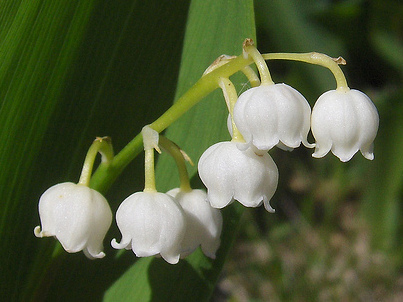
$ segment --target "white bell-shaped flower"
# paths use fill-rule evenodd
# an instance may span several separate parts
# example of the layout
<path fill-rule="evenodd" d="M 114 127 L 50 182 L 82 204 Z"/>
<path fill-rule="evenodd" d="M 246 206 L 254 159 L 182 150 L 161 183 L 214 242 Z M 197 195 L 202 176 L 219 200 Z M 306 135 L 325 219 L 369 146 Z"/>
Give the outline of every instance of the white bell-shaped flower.
<path fill-rule="evenodd" d="M 112 222 L 112 212 L 105 198 L 98 192 L 84 185 L 67 182 L 55 185 L 46 190 L 41 197 L 39 203 L 39 211 L 42 228 L 38 225 L 34 230 L 36 237 L 44 237 L 53 236 L 57 238 L 65 250 L 70 253 L 74 253 L 83 250 L 84 254 L 89 258 L 101 258 L 105 256 L 103 252 L 103 240 Z"/>
<path fill-rule="evenodd" d="M 308 143 L 307 136 L 310 129 L 310 121 L 311 109 L 309 104 L 305 98 L 295 89 L 285 84 L 274 84 L 270 85 L 263 85 L 249 89 L 240 95 L 234 107 L 234 120 L 237 127 L 247 143 L 251 143 L 260 150 L 268 150 L 277 145 L 282 149 L 290 150 L 297 147 L 302 143 L 307 147 L 313 147 L 314 145 Z"/>
<path fill-rule="evenodd" d="M 274 212 L 274 209 L 270 206 L 269 201 L 274 194 L 277 187 L 278 179 L 278 169 L 268 152 L 258 156 L 251 147 L 245 148 L 239 143 L 226 141 L 218 143 L 208 148 L 202 155 L 198 164 L 198 169 L 200 177 L 208 191 L 208 200 L 213 207 L 218 208 L 222 208 L 237 200 L 246 207 L 258 207 L 263 203 L 267 211 Z"/>
<path fill-rule="evenodd" d="M 334 155 L 344 162 L 349 161 L 359 149 L 364 157 L 371 160 L 374 158 L 373 151 L 373 142 L 376 136 L 379 124 L 379 116 L 376 107 L 367 95 L 357 90 L 331 90 L 321 95 L 313 107 L 311 122 L 311 126 L 312 132 L 316 140 L 316 148 L 313 157 L 320 158 L 324 156 L 331 150 Z"/>
<path fill-rule="evenodd" d="M 118 208 L 116 215 L 116 222 L 122 234 L 122 239 L 119 244 L 114 238 L 110 244 L 117 249 L 131 249 L 135 253 L 137 257 L 146 257 L 159 254 L 163 258 L 170 264 L 175 264 L 179 261 L 180 255 L 181 245 L 185 232 L 186 224 L 183 211 L 179 204 L 170 196 L 166 194 L 157 192 L 136 192 L 125 199 Z"/>
<path fill-rule="evenodd" d="M 218 209 L 211 207 L 207 200 L 207 195 L 205 191 L 197 189 L 195 189 L 189 192 L 182 191 L 178 188 L 167 191 L 167 194 L 175 198 L 183 208 L 185 214 L 186 224 L 186 230 L 184 238 L 181 244 L 181 257 L 184 257 L 190 254 L 200 245 L 202 250 L 205 255 L 215 260 L 215 256 L 220 244 L 220 238 L 223 222 L 221 213 Z"/>

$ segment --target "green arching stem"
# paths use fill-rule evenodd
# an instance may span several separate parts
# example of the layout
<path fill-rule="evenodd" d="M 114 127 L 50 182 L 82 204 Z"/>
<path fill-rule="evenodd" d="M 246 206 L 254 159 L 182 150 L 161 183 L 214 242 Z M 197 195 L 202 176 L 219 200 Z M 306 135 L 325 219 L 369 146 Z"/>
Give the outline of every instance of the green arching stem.
<path fill-rule="evenodd" d="M 203 74 L 204 77 L 207 74 L 229 62 L 237 57 L 235 56 L 221 55 L 207 68 Z M 259 78 L 253 69 L 248 65 L 241 69 L 241 70 L 248 79 L 251 84 L 252 88 L 260 85 L 260 80 Z"/>
<path fill-rule="evenodd" d="M 154 150 L 155 149 L 152 148 L 144 150 L 145 154 L 145 183 L 144 192 L 157 192 L 156 187 L 155 181 L 154 160 Z"/>
<path fill-rule="evenodd" d="M 233 84 L 228 78 L 221 78 L 219 84 L 221 89 L 222 89 L 225 100 L 231 117 L 232 133 L 232 141 L 239 142 L 245 142 L 245 141 L 242 135 L 235 124 L 233 116 L 233 112 L 235 104 L 238 98 L 237 93 Z"/>
<path fill-rule="evenodd" d="M 223 65 L 215 69 L 201 78 L 171 107 L 159 118 L 149 126 L 159 133 L 164 130 L 186 112 L 200 101 L 200 100 L 219 87 L 219 79 L 223 77 L 228 78 L 232 75 L 253 62 L 251 59 L 245 59 L 241 55 Z"/>
<path fill-rule="evenodd" d="M 189 177 L 186 166 L 185 161 L 185 159 L 180 149 L 175 143 L 163 136 L 160 136 L 159 142 L 161 147 L 169 153 L 174 159 L 178 168 L 179 175 L 180 181 L 180 190 L 184 192 L 191 192 L 192 190 L 190 183 Z"/>
<path fill-rule="evenodd" d="M 256 87 L 260 85 L 261 83 L 259 78 L 255 72 L 250 66 L 247 66 L 243 68 L 242 71 L 248 79 L 252 87 Z"/>
<path fill-rule="evenodd" d="M 334 59 L 326 55 L 321 53 L 312 52 L 310 53 L 271 53 L 262 55 L 265 60 L 274 60 L 272 59 L 281 60 L 286 60 L 299 61 L 322 66 L 328 68 L 333 74 L 336 80 L 337 90 L 342 91 L 348 91 L 349 89 L 346 79 L 343 72 L 339 66 L 339 64 L 345 64 L 344 59 L 340 57 L 336 59 Z"/>
<path fill-rule="evenodd" d="M 253 63 L 253 59 L 249 57 L 245 58 L 241 55 L 231 60 L 227 63 L 213 70 L 202 77 L 163 114 L 149 126 L 160 133 L 185 113 L 207 95 L 219 87 L 219 78 L 228 78 L 232 75 Z M 135 137 L 114 157 L 114 159 L 107 165 L 102 162 L 91 178 L 90 186 L 95 189 L 101 192 L 105 192 L 123 170 L 142 150 L 143 143 L 141 132 Z M 337 62 L 325 55 L 316 53 L 289 54 L 285 53 L 273 53 L 271 54 L 263 54 L 262 57 L 266 60 L 278 59 L 300 61 L 323 66 L 331 70 L 336 79 L 337 85 L 337 89 L 343 91 L 348 91 L 348 87 L 344 75 L 339 67 Z"/>
<path fill-rule="evenodd" d="M 83 166 L 79 181 L 78 183 L 82 185 L 89 186 L 93 167 L 96 156 L 99 151 L 102 157 L 101 162 L 106 165 L 107 165 L 112 161 L 114 156 L 110 137 L 97 137 L 93 142 L 87 153 Z"/>
<path fill-rule="evenodd" d="M 251 57 L 254 61 L 258 69 L 260 76 L 262 85 L 273 85 L 274 83 L 271 77 L 269 70 L 265 61 L 263 57 L 257 49 L 253 44 L 253 41 L 250 39 L 246 39 L 244 43 L 244 53 Z"/>
<path fill-rule="evenodd" d="M 218 82 L 219 78 L 224 77 L 229 77 L 245 67 L 254 62 L 249 58 L 245 59 L 243 56 L 239 56 L 207 74 L 202 77 L 163 114 L 149 126 L 160 133 L 185 113 L 207 95 L 219 87 Z M 112 162 L 108 165 L 101 164 L 91 178 L 90 186 L 95 189 L 101 192 L 105 192 L 123 170 L 142 150 L 143 142 L 141 132 L 135 137 L 114 157 Z"/>

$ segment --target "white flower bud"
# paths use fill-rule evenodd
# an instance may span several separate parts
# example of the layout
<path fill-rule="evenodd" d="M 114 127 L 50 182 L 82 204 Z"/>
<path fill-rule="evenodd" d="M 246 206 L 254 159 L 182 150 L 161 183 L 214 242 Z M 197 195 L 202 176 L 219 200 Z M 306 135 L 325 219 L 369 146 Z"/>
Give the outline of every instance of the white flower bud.
<path fill-rule="evenodd" d="M 349 161 L 359 149 L 364 157 L 371 160 L 374 158 L 373 151 L 373 142 L 377 133 L 379 122 L 379 116 L 376 108 L 368 96 L 357 90 L 340 91 L 336 90 L 331 90 L 321 95 L 315 104 L 312 113 L 312 119 L 311 124 L 312 132 L 316 140 L 316 149 L 312 156 L 319 158 L 325 156 L 330 150 L 343 162 Z"/>
<path fill-rule="evenodd" d="M 70 253 L 74 253 L 83 250 L 84 254 L 89 258 L 101 258 L 105 256 L 103 252 L 103 240 L 112 222 L 112 212 L 105 198 L 97 191 L 83 185 L 67 182 L 53 186 L 44 192 L 39 201 L 39 211 L 42 227 L 42 231 L 38 225 L 34 230 L 36 237 L 44 237 L 53 236 L 57 238 L 65 250 Z"/>
<path fill-rule="evenodd" d="M 267 211 L 274 212 L 274 209 L 270 206 L 269 201 L 274 194 L 277 187 L 278 179 L 278 169 L 269 154 L 265 153 L 261 155 L 257 155 L 252 148 L 238 148 L 239 143 L 231 142 L 220 142 L 208 148 L 202 155 L 198 164 L 198 169 L 200 177 L 208 191 L 208 200 L 213 207 L 218 208 L 222 208 L 232 203 L 235 198 L 237 200 L 246 207 L 259 207 L 263 202 Z"/>
<path fill-rule="evenodd" d="M 211 207 L 207 200 L 207 195 L 205 191 L 196 189 L 189 192 L 182 191 L 178 188 L 167 191 L 167 194 L 175 198 L 183 208 L 185 214 L 186 224 L 186 230 L 184 238 L 181 244 L 181 257 L 184 257 L 190 254 L 200 245 L 202 250 L 205 255 L 215 260 L 215 256 L 220 244 L 220 238 L 222 227 L 222 216 L 219 210 Z"/>
<path fill-rule="evenodd" d="M 114 238 L 110 244 L 117 249 L 131 249 L 135 253 L 137 257 L 146 257 L 159 254 L 163 258 L 170 264 L 175 264 L 179 261 L 180 255 L 180 245 L 184 237 L 186 224 L 182 208 L 172 197 L 166 194 L 157 192 L 136 192 L 125 199 L 118 208 L 116 215 L 116 222 L 122 234 L 122 240 L 118 244 Z"/>
<path fill-rule="evenodd" d="M 307 147 L 313 147 L 314 145 L 308 143 L 307 136 L 310 129 L 310 119 L 311 109 L 309 104 L 303 96 L 295 89 L 285 84 L 275 84 L 271 85 L 263 85 L 249 89 L 240 95 L 234 107 L 234 122 L 248 144 L 250 142 L 260 150 L 268 150 L 272 148 L 276 145 L 283 149 L 290 149 L 298 147 L 302 143 Z"/>

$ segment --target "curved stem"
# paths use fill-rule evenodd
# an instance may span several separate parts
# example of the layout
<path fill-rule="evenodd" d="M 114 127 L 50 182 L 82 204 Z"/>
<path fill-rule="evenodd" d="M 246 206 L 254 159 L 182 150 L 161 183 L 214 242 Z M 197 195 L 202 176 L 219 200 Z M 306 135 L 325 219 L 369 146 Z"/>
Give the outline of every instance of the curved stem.
<path fill-rule="evenodd" d="M 243 72 L 248 79 L 251 84 L 252 87 L 256 87 L 260 85 L 261 83 L 259 78 L 253 69 L 249 66 L 245 66 L 241 71 Z"/>
<path fill-rule="evenodd" d="M 239 56 L 234 59 L 210 72 L 201 78 L 162 115 L 149 126 L 160 133 L 206 96 L 219 87 L 218 80 L 221 77 L 229 77 L 254 61 L 249 58 L 245 59 L 243 56 Z M 105 192 L 120 174 L 127 165 L 142 151 L 142 135 L 138 134 L 117 154 L 109 165 L 101 164 L 91 178 L 90 186 L 95 189 L 101 192 Z"/>
<path fill-rule="evenodd" d="M 219 78 L 228 78 L 245 67 L 253 63 L 252 58 L 248 57 L 239 56 L 216 68 L 201 78 L 163 114 L 149 126 L 160 133 L 206 96 L 219 87 Z M 123 170 L 142 150 L 142 135 L 138 134 L 134 139 L 127 144 L 114 158 L 107 166 L 102 162 L 91 178 L 90 186 L 95 189 L 101 192 L 105 192 Z M 349 90 L 343 73 L 339 67 L 337 62 L 325 55 L 316 53 L 293 54 L 281 53 L 274 53 L 272 54 L 263 54 L 262 57 L 266 60 L 278 59 L 300 61 L 323 66 L 329 68 L 335 76 L 338 90 Z"/>
<path fill-rule="evenodd" d="M 186 112 L 200 101 L 200 100 L 219 87 L 218 83 L 220 78 L 225 77 L 227 78 L 253 62 L 249 59 L 244 59 L 241 55 L 205 75 L 197 81 L 195 85 L 190 88 L 183 96 L 179 98 L 175 104 L 171 107 L 159 118 L 149 125 L 159 133 L 164 130 Z"/>
<path fill-rule="evenodd" d="M 249 39 L 246 39 L 244 43 L 244 55 L 251 56 L 255 63 L 258 69 L 260 76 L 262 85 L 270 85 L 274 84 L 271 77 L 269 70 L 265 61 L 263 57 L 254 45 L 253 40 Z"/>
<path fill-rule="evenodd" d="M 189 177 L 186 166 L 185 161 L 183 154 L 180 149 L 175 143 L 163 136 L 160 136 L 160 143 L 161 147 L 169 153 L 174 159 L 178 168 L 179 175 L 180 181 L 180 190 L 184 192 L 188 192 L 192 191 L 192 189 L 190 183 Z"/>
<path fill-rule="evenodd" d="M 237 93 L 233 84 L 228 78 L 221 78 L 219 82 L 219 84 L 223 92 L 231 118 L 232 132 L 232 140 L 238 142 L 245 142 L 245 141 L 242 135 L 239 131 L 235 124 L 233 116 L 233 112 L 235 105 L 236 102 L 238 98 Z"/>
<path fill-rule="evenodd" d="M 328 68 L 332 72 L 334 76 L 336 81 L 337 89 L 341 91 L 348 91 L 349 89 L 346 79 L 339 65 L 340 64 L 344 65 L 346 63 L 344 59 L 340 57 L 336 59 L 334 59 L 326 55 L 321 53 L 312 52 L 310 53 L 275 53 L 263 54 L 263 58 L 266 60 L 271 60 L 275 59 L 286 60 L 299 61 L 308 63 L 322 66 Z"/>
<path fill-rule="evenodd" d="M 110 163 L 113 159 L 113 150 L 110 137 L 97 137 L 93 142 L 87 153 L 83 166 L 79 181 L 78 183 L 87 186 L 89 186 L 93 167 L 96 156 L 99 151 L 102 157 L 101 162 L 105 164 Z"/>

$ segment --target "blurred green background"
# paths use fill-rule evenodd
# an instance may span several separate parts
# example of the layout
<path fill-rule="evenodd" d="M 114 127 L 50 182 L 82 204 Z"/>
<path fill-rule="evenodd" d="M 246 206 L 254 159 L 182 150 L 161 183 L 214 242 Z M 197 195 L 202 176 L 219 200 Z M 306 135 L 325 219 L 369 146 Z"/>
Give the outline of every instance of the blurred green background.
<path fill-rule="evenodd" d="M 259 49 L 264 52 L 308 52 L 314 50 L 335 57 L 342 56 L 348 63 L 342 68 L 351 87 L 366 92 L 376 105 L 380 115 L 380 126 L 375 145 L 375 160 L 371 163 L 358 154 L 346 165 L 330 154 L 319 160 L 310 158 L 311 150 L 300 148 L 288 154 L 278 149 L 272 155 L 279 168 L 279 188 L 272 201 L 277 213 L 269 216 L 263 209 L 246 210 L 242 218 L 240 233 L 219 285 L 220 292 L 231 301 L 399 301 L 403 299 L 402 181 L 403 171 L 401 150 L 403 137 L 403 3 L 399 1 L 255 1 L 255 8 Z M 334 86 L 330 73 L 319 68 L 296 63 L 268 62 L 274 81 L 285 82 L 298 89 L 313 104 L 320 94 Z"/>
<path fill-rule="evenodd" d="M 0 301 L 368 301 L 403 301 L 402 181 L 403 171 L 403 86 L 403 3 L 399 1 L 259 0 L 127 1 L 87 0 L 5 0 L 0 2 L 0 289 Z M 136 259 L 132 253 L 118 254 L 109 246 L 109 239 L 120 236 L 114 222 L 105 242 L 106 259 L 91 262 L 80 253 L 71 255 L 66 253 L 54 258 L 55 240 L 34 238 L 33 229 L 39 222 L 37 202 L 44 189 L 58 182 L 77 181 L 87 149 L 95 136 L 110 135 L 117 152 L 146 125 L 159 116 L 198 79 L 206 67 L 222 53 L 240 55 L 242 41 L 247 37 L 255 38 L 260 52 L 322 52 L 334 57 L 342 56 L 348 63 L 342 68 L 351 87 L 365 92 L 377 106 L 380 116 L 380 126 L 375 145 L 375 161 L 367 161 L 358 153 L 348 163 L 342 163 L 330 153 L 324 159 L 312 159 L 311 150 L 301 147 L 290 153 L 278 149 L 270 152 L 279 169 L 279 187 L 271 202 L 277 213 L 271 215 L 263 209 L 244 209 L 236 204 L 224 210 L 225 224 L 222 246 L 215 261 L 208 260 L 198 251 L 174 267 L 154 258 Z M 226 109 L 220 93 L 215 92 L 171 127 L 166 134 L 182 147 L 196 162 L 203 151 L 212 143 L 229 138 L 225 125 Z M 323 92 L 336 88 L 329 70 L 296 62 L 269 61 L 274 82 L 284 82 L 299 90 L 312 105 Z M 143 186 L 143 163 L 140 155 L 124 172 L 106 194 L 114 212 L 120 201 Z M 173 162 L 163 154 L 157 166 L 157 184 L 162 191 L 177 185 Z M 244 77 L 232 77 L 240 93 L 248 87 Z M 192 181 L 197 187 L 201 185 L 196 175 Z M 189 171 L 195 175 L 195 166 Z"/>

